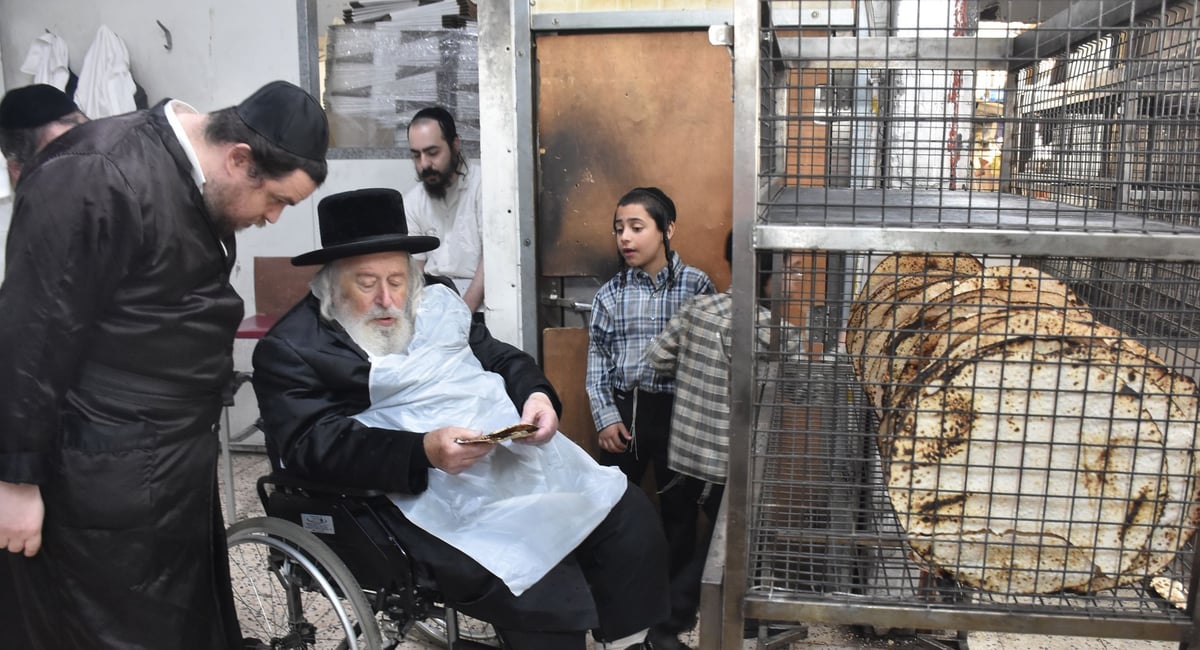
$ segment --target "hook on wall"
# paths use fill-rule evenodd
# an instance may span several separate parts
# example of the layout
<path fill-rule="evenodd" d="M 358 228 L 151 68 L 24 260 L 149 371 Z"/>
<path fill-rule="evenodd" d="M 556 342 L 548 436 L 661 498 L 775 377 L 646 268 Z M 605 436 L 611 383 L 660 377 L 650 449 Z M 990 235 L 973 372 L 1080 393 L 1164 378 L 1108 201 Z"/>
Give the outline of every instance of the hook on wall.
<path fill-rule="evenodd" d="M 164 48 L 165 50 L 170 51 L 173 46 L 172 35 L 169 29 L 165 27 L 161 21 L 157 20 L 155 22 L 162 31 L 165 39 Z"/>

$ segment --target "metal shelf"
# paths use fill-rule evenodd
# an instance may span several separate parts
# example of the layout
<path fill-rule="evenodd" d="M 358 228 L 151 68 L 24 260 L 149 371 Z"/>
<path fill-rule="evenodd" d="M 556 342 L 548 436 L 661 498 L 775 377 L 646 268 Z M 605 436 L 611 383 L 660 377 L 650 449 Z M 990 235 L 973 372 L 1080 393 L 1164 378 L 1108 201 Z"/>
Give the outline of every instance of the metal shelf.
<path fill-rule="evenodd" d="M 812 249 L 835 250 L 928 250 L 932 252 L 972 251 L 983 254 L 1044 255 L 1070 250 L 1078 254 L 1102 257 L 1153 257 L 1175 260 L 1200 260 L 1200 229 L 1157 221 L 1127 213 L 1093 209 L 1002 193 L 929 190 L 877 189 L 784 188 L 773 192 L 760 205 L 760 216 L 754 230 L 753 246 L 766 250 Z"/>

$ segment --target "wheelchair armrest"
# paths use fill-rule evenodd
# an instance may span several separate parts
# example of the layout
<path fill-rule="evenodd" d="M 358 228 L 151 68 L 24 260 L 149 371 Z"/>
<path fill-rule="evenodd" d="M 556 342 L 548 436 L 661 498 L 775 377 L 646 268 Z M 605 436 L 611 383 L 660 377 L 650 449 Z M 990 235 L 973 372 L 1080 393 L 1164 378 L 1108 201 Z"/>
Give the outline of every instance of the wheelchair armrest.
<path fill-rule="evenodd" d="M 274 486 L 278 488 L 288 488 L 304 490 L 311 493 L 330 494 L 345 497 L 368 498 L 385 496 L 385 492 L 381 490 L 358 488 L 341 486 L 309 480 L 288 475 L 278 472 L 272 472 L 271 474 L 260 477 L 257 482 L 257 489 L 261 504 L 267 504 L 266 486 Z"/>
<path fill-rule="evenodd" d="M 245 383 L 252 380 L 252 373 L 241 371 L 235 371 L 229 383 L 225 388 L 222 395 L 223 405 L 227 407 L 231 407 L 235 404 L 234 397 Z"/>
<path fill-rule="evenodd" d="M 239 371 L 235 371 L 232 381 L 232 389 L 235 394 L 239 390 L 241 386 L 247 382 L 252 380 L 253 376 L 251 372 Z"/>

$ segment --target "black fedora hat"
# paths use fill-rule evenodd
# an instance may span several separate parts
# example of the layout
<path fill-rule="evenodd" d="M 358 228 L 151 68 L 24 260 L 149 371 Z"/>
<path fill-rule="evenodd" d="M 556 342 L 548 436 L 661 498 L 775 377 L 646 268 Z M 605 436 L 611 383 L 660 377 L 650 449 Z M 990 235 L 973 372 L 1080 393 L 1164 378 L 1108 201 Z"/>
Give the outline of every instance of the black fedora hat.
<path fill-rule="evenodd" d="M 371 188 L 333 194 L 322 199 L 317 206 L 322 248 L 292 258 L 291 263 L 295 266 L 324 264 L 338 259 L 386 251 L 403 251 L 419 253 L 435 249 L 441 244 L 438 238 L 430 236 L 409 236 L 401 193 L 393 189 Z"/>

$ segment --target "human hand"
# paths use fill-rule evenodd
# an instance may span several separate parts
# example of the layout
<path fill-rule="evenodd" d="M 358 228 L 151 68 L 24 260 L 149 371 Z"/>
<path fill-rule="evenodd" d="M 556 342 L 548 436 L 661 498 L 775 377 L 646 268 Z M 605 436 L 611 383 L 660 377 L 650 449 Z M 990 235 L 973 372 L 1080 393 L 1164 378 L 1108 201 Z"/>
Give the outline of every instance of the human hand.
<path fill-rule="evenodd" d="M 521 422 L 532 424 L 539 428 L 531 436 L 515 441 L 525 444 L 543 444 L 558 432 L 559 420 L 552 402 L 546 394 L 541 392 L 535 392 L 529 396 L 523 406 Z"/>
<path fill-rule="evenodd" d="M 599 433 L 599 446 L 604 450 L 613 453 L 622 453 L 627 450 L 628 444 L 632 437 L 623 423 L 619 422 L 602 429 Z"/>
<path fill-rule="evenodd" d="M 40 488 L 37 484 L 11 483 L 0 481 L 0 548 L 4 548 L 13 553 L 21 553 L 30 558 L 38 553 L 42 540 L 42 528 L 44 516 L 44 504 L 40 494 Z"/>
<path fill-rule="evenodd" d="M 456 427 L 444 427 L 426 433 L 423 438 L 424 449 L 428 458 L 433 466 L 451 474 L 457 474 L 467 469 L 492 450 L 493 444 L 459 444 L 456 439 L 469 439 L 479 437 L 484 433 L 478 430 Z"/>

